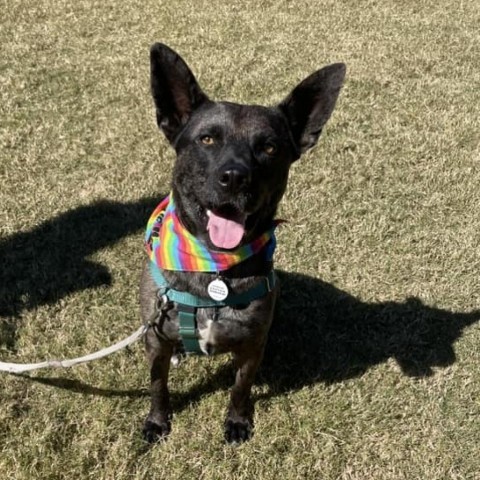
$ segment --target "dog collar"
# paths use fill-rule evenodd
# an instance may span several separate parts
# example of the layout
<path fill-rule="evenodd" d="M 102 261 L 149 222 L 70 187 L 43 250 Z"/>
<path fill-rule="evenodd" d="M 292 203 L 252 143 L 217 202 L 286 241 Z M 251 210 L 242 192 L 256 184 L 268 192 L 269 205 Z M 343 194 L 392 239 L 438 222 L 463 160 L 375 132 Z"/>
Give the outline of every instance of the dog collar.
<path fill-rule="evenodd" d="M 156 207 L 148 222 L 145 237 L 145 247 L 151 261 L 162 270 L 201 272 L 216 272 L 225 271 L 249 258 L 265 249 L 265 261 L 271 261 L 276 245 L 274 231 L 279 222 L 274 220 L 270 229 L 265 232 L 252 242 L 231 251 L 219 252 L 210 250 L 184 227 L 178 218 L 172 194 L 170 194 Z"/>

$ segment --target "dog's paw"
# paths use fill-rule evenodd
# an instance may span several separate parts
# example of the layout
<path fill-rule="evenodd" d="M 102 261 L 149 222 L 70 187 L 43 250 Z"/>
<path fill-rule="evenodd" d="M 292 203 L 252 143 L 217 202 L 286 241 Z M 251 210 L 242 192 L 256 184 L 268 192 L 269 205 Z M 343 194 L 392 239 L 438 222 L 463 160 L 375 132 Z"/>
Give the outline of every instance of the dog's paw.
<path fill-rule="evenodd" d="M 147 419 L 144 424 L 143 430 L 142 431 L 143 437 L 149 444 L 153 444 L 162 441 L 166 439 L 171 430 L 171 425 L 169 421 L 158 423 Z"/>
<path fill-rule="evenodd" d="M 230 444 L 237 445 L 245 442 L 246 441 L 250 440 L 253 434 L 253 426 L 251 422 L 247 419 L 235 419 L 228 418 L 225 422 L 224 429 L 224 433 L 225 441 Z"/>

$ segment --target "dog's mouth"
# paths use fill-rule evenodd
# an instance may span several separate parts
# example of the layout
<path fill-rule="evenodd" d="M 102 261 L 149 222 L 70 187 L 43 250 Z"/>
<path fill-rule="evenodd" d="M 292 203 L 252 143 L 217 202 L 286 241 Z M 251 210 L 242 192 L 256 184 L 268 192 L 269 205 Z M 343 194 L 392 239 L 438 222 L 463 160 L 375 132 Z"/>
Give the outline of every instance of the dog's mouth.
<path fill-rule="evenodd" d="M 208 218 L 207 229 L 210 240 L 215 247 L 228 250 L 234 249 L 240 245 L 246 233 L 246 225 L 247 215 L 241 212 L 232 205 L 227 204 L 217 208 L 206 211 Z"/>

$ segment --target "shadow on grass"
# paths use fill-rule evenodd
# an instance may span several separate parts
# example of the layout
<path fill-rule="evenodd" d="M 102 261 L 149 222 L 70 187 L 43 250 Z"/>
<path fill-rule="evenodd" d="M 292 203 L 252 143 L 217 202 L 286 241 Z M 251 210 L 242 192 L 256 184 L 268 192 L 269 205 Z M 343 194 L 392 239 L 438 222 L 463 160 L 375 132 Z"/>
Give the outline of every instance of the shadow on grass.
<path fill-rule="evenodd" d="M 114 244 L 123 238 L 144 228 L 151 212 L 158 202 L 158 198 L 144 198 L 138 201 L 129 203 L 101 201 L 66 212 L 27 231 L 15 234 L 0 241 L 0 257 L 2 265 L 0 271 L 0 345 L 10 349 L 15 349 L 16 331 L 23 311 L 42 305 L 54 303 L 67 295 L 77 291 L 111 284 L 111 274 L 104 265 L 88 260 L 88 256 L 103 248 Z"/>
<path fill-rule="evenodd" d="M 275 392 L 296 389 L 308 384 L 320 382 L 330 383 L 360 376 L 370 368 L 391 358 L 395 359 L 404 374 L 417 377 L 433 375 L 433 367 L 445 367 L 454 363 L 455 355 L 453 344 L 462 334 L 465 328 L 480 320 L 480 310 L 467 313 L 456 313 L 431 307 L 412 297 L 403 302 L 365 303 L 336 287 L 317 279 L 299 274 L 280 272 L 281 292 L 276 319 L 271 330 L 260 379 L 270 385 Z"/>
<path fill-rule="evenodd" d="M 461 337 L 465 328 L 480 320 L 480 310 L 464 313 L 457 313 L 428 306 L 414 297 L 402 302 L 366 303 L 326 282 L 305 275 L 278 271 L 281 285 L 281 293 L 274 322 L 270 332 L 264 359 L 255 383 L 268 386 L 268 392 L 259 397 L 268 398 L 309 385 L 319 383 L 329 384 L 361 376 L 370 368 L 392 358 L 396 361 L 404 374 L 413 377 L 424 377 L 433 375 L 435 367 L 447 367 L 455 362 L 454 342 Z M 185 406 L 183 402 L 196 401 L 204 394 L 231 387 L 234 377 L 233 369 L 223 366 L 211 377 L 198 383 L 189 396 L 176 399 L 175 405 L 179 410 Z"/>
<path fill-rule="evenodd" d="M 31 377 L 26 374 L 16 374 L 15 376 L 20 377 L 33 382 L 45 385 L 70 391 L 74 393 L 80 393 L 83 395 L 87 395 L 107 397 L 124 397 L 133 399 L 138 398 L 149 397 L 150 395 L 148 389 L 140 389 L 118 390 L 96 387 L 88 384 L 79 380 L 57 377 Z"/>
<path fill-rule="evenodd" d="M 304 275 L 279 271 L 281 293 L 274 322 L 271 329 L 264 359 L 255 383 L 268 386 L 268 392 L 256 398 L 268 398 L 309 385 L 319 383 L 329 384 L 361 376 L 370 368 L 392 358 L 396 361 L 404 374 L 413 377 L 424 377 L 433 375 L 435 367 L 447 367 L 455 362 L 454 344 L 468 326 L 480 321 L 480 309 L 464 314 L 427 306 L 414 297 L 401 302 L 366 303 L 326 282 Z M 175 407 L 182 409 L 188 401 L 197 401 L 202 395 L 231 387 L 234 377 L 233 369 L 223 366 L 210 378 L 204 379 L 185 397 L 176 398 Z"/>
<path fill-rule="evenodd" d="M 456 313 L 427 306 L 414 297 L 404 302 L 365 303 L 327 283 L 304 275 L 283 272 L 279 272 L 282 289 L 275 320 L 271 330 L 263 364 L 257 378 L 257 384 L 269 385 L 268 393 L 262 394 L 261 398 L 268 398 L 315 383 L 332 383 L 360 376 L 370 368 L 391 358 L 396 360 L 405 375 L 418 377 L 433 375 L 433 367 L 445 367 L 455 362 L 454 342 L 462 335 L 465 328 L 480 320 L 480 311 L 465 313 Z M 200 400 L 203 396 L 229 387 L 233 384 L 234 372 L 232 367 L 222 366 L 207 378 L 203 378 L 188 392 L 180 394 L 175 392 L 175 369 L 171 374 L 172 405 L 175 411 L 179 411 Z M 122 396 L 131 398 L 148 397 L 147 390 L 113 390 L 94 387 L 75 380 L 35 377 L 33 381 L 85 394 L 112 397 Z"/>
<path fill-rule="evenodd" d="M 401 302 L 366 303 L 335 287 L 318 279 L 295 273 L 278 272 L 282 288 L 275 321 L 271 330 L 265 356 L 256 383 L 269 385 L 268 397 L 316 383 L 330 383 L 360 376 L 370 368 L 391 358 L 395 359 L 404 373 L 410 376 L 427 376 L 433 373 L 433 367 L 444 367 L 455 362 L 454 343 L 468 326 L 480 320 L 480 311 L 457 313 L 431 307 L 414 298 Z M 0 255 L 5 266 L 0 272 L 0 317 L 5 316 L 0 333 L 0 344 L 13 348 L 15 343 L 16 322 L 8 323 L 8 319 L 18 319 L 22 310 L 57 301 L 71 292 L 110 284 L 111 276 L 105 266 L 87 260 L 87 256 L 144 227 L 148 217 L 157 202 L 152 197 L 131 203 L 100 202 L 65 213 L 27 232 L 17 234 L 0 242 Z M 206 394 L 229 387 L 233 381 L 233 369 L 222 366 L 208 378 L 203 379 L 186 394 L 176 394 L 173 386 L 172 404 L 177 412 Z M 149 395 L 145 390 L 115 390 L 99 388 L 70 379 L 22 376 L 33 381 L 79 393 L 112 397 L 121 396 L 136 398 Z"/>

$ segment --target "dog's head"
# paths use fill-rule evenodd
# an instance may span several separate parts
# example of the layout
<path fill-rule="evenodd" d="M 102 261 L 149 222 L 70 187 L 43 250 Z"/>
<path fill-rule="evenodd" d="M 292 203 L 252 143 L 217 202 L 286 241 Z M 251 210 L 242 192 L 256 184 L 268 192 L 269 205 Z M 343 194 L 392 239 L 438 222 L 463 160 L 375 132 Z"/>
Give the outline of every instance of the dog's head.
<path fill-rule="evenodd" d="M 315 145 L 324 125 L 333 111 L 345 74 L 345 64 L 329 65 L 306 78 L 278 106 L 268 107 L 211 101 L 202 91 L 191 71 L 181 57 L 167 46 L 156 43 L 151 48 L 151 86 L 156 109 L 157 123 L 177 152 L 172 184 L 172 189 L 180 220 L 191 233 L 201 239 L 211 249 L 228 250 L 250 241 L 270 227 L 279 202 L 285 190 L 290 166 L 304 152 Z"/>

